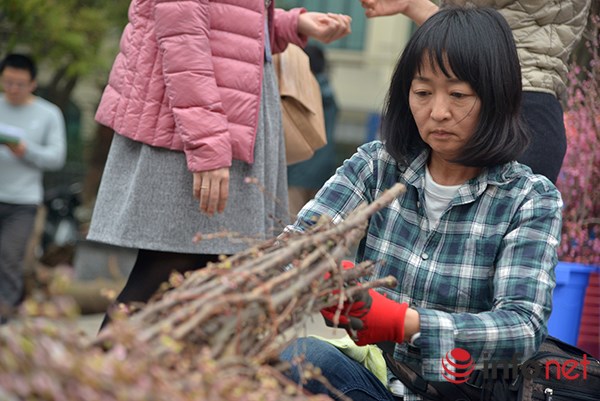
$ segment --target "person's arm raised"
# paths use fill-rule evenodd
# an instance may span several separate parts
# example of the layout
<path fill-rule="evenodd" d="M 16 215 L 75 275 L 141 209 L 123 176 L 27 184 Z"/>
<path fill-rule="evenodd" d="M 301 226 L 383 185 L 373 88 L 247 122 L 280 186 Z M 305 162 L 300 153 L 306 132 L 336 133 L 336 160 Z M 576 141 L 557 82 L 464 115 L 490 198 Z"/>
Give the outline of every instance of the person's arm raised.
<path fill-rule="evenodd" d="M 429 0 L 360 0 L 362 6 L 365 10 L 365 15 L 369 18 L 402 14 L 413 20 L 416 24 L 420 25 L 432 15 L 438 11 L 439 7 Z"/>
<path fill-rule="evenodd" d="M 310 12 L 299 14 L 298 25 L 298 34 L 316 39 L 324 43 L 330 43 L 348 35 L 351 31 L 351 18 L 346 15 L 330 13 Z"/>

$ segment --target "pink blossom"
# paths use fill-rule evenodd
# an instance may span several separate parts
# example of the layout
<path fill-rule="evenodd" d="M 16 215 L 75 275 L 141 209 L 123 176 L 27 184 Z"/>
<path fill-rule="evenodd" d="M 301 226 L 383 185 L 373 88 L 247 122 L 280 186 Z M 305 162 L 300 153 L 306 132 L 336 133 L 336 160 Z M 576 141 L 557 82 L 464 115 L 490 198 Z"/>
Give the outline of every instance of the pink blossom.
<path fill-rule="evenodd" d="M 560 260 L 600 266 L 600 82 L 600 67 L 599 42 L 600 18 L 596 17 L 592 19 L 596 29 L 591 41 L 586 43 L 590 56 L 589 64 L 586 68 L 573 64 L 568 75 L 568 98 L 565 113 L 565 123 L 567 138 L 567 151 L 557 183 L 557 187 L 561 192 L 564 204 L 563 214 L 562 241 L 558 251 Z"/>

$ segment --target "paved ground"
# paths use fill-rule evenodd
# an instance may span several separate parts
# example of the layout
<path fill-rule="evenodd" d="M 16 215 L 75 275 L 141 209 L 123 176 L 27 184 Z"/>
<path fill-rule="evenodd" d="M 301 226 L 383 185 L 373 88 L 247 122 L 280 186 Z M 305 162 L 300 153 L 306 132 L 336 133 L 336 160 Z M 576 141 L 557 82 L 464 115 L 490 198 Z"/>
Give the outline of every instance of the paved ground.
<path fill-rule="evenodd" d="M 80 329 L 84 331 L 89 337 L 93 337 L 97 334 L 100 324 L 103 318 L 103 314 L 94 314 L 90 315 L 84 315 L 79 318 L 78 323 Z"/>

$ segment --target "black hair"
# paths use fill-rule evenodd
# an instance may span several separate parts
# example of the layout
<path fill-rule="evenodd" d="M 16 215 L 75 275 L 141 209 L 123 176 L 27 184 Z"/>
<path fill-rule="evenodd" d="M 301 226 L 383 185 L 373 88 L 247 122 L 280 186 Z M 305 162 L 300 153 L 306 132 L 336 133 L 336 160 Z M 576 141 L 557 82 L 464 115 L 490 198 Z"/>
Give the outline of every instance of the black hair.
<path fill-rule="evenodd" d="M 454 162 L 473 167 L 483 167 L 506 163 L 516 159 L 529 143 L 529 138 L 520 114 L 522 93 L 521 72 L 516 48 L 510 27 L 500 13 L 490 8 L 465 8 L 452 6 L 442 8 L 417 29 L 406 45 L 396 66 L 386 98 L 382 119 L 381 136 L 387 150 L 398 162 L 405 163 L 428 146 L 421 138 L 409 106 L 409 93 L 412 81 L 427 59 L 447 76 L 449 76 L 448 66 L 459 80 L 469 83 L 481 101 L 480 117 L 474 133 Z"/>
<path fill-rule="evenodd" d="M 35 80 L 37 75 L 37 68 L 35 63 L 33 59 L 29 56 L 22 54 L 13 53 L 6 55 L 0 64 L 0 75 L 6 67 L 9 67 L 17 69 L 26 70 L 30 73 L 31 80 Z"/>

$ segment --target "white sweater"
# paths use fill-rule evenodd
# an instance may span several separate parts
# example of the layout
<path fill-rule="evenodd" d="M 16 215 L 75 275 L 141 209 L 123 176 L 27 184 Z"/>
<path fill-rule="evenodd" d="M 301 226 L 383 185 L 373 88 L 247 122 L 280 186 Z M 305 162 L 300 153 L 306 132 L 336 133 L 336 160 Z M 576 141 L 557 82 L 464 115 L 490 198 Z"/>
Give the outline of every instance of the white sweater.
<path fill-rule="evenodd" d="M 43 170 L 58 170 L 64 165 L 66 154 L 66 137 L 64 117 L 57 106 L 37 96 L 31 103 L 21 106 L 15 106 L 8 103 L 2 95 L 0 101 L 0 122 L 20 128 L 24 131 L 24 142 L 26 146 L 26 152 L 22 158 L 18 158 L 4 144 L 0 144 L 0 202 L 15 204 L 26 204 L 33 205 L 40 204 L 43 198 Z"/>

